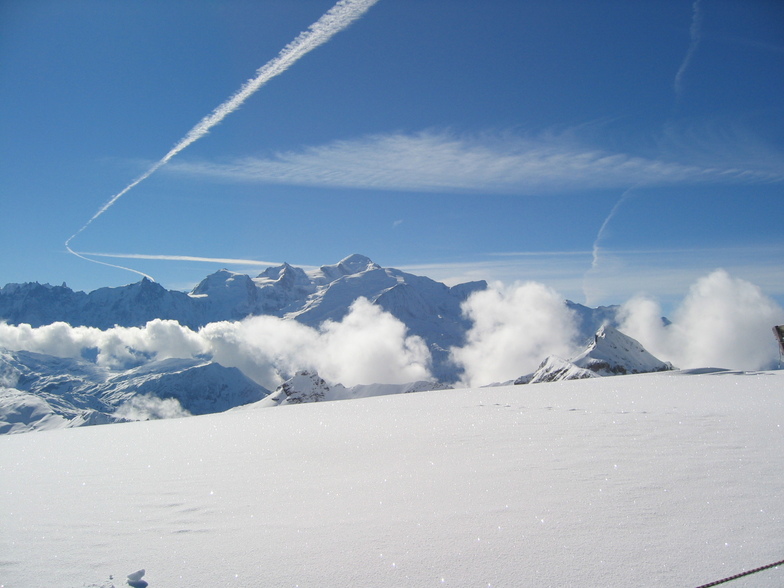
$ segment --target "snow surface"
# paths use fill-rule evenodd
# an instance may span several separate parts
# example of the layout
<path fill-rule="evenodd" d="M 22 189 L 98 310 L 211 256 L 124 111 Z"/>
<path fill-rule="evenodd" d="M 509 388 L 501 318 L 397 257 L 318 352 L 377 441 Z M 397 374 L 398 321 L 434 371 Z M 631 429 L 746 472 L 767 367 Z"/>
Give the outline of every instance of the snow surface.
<path fill-rule="evenodd" d="M 143 569 L 150 588 L 208 586 L 369 586 L 695 586 L 782 559 L 784 549 L 784 372 L 743 373 L 700 370 L 696 373 L 668 372 L 522 386 L 438 391 L 220 413 L 184 419 L 128 423 L 0 437 L 0 587 L 43 587 L 124 586 L 128 575 Z M 733 588 L 784 585 L 784 569 L 778 568 L 732 582 Z"/>

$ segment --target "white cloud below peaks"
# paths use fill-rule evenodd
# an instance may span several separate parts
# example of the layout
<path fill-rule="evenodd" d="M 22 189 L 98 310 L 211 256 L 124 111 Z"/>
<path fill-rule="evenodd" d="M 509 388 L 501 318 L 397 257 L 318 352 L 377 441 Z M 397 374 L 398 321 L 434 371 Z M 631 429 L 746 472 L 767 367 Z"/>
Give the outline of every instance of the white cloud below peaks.
<path fill-rule="evenodd" d="M 697 280 L 673 315 L 671 324 L 665 325 L 661 319 L 661 309 L 656 301 L 645 297 L 635 297 L 623 305 L 619 317 L 621 330 L 640 341 L 649 351 L 661 359 L 668 360 L 680 368 L 717 367 L 736 369 L 761 369 L 773 367 L 776 357 L 776 345 L 771 333 L 772 326 L 784 322 L 784 310 L 752 283 L 730 276 L 725 270 L 717 270 Z"/>

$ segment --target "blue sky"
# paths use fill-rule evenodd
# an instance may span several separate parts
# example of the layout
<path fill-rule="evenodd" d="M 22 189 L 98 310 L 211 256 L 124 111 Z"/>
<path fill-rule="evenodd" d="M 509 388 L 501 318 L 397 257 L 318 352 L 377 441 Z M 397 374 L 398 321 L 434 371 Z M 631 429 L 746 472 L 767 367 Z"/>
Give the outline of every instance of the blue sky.
<path fill-rule="evenodd" d="M 195 124 L 234 94 L 259 69 L 333 6 L 334 1 L 31 1 L 0 1 L 0 173 L 4 226 L 1 232 L 0 283 L 40 281 L 88 290 L 138 281 L 139 274 L 87 262 L 67 252 L 66 239 L 75 251 L 124 256 L 93 258 L 145 272 L 169 288 L 186 289 L 221 267 L 256 275 L 267 262 L 316 267 L 358 252 L 382 264 L 454 283 L 471 279 L 544 281 L 572 300 L 593 305 L 619 303 L 643 291 L 667 303 L 682 297 L 694 279 L 721 266 L 784 302 L 784 5 L 774 0 L 623 1 L 379 0 L 368 12 L 265 84 L 232 113 L 78 232 L 107 202 L 167 154 Z"/>

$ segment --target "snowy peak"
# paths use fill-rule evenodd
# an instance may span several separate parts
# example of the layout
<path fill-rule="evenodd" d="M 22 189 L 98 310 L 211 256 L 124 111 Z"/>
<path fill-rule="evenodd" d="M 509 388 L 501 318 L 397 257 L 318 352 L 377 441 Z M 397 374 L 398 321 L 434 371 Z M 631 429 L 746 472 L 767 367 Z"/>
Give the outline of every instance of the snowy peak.
<path fill-rule="evenodd" d="M 273 393 L 259 402 L 246 407 L 251 408 L 258 408 L 278 406 L 286 404 L 296 404 L 353 399 L 436 390 L 452 389 L 450 386 L 432 381 L 420 381 L 401 384 L 380 384 L 358 385 L 351 387 L 347 387 L 341 384 L 329 384 L 314 371 L 302 370 L 279 386 Z"/>
<path fill-rule="evenodd" d="M 249 276 L 224 269 L 212 274 L 200 282 L 192 291 L 189 296 L 194 303 L 199 304 L 209 317 L 221 317 L 221 320 L 238 320 L 256 312 L 258 304 L 258 295 L 257 288 L 254 282 Z"/>
<path fill-rule="evenodd" d="M 569 361 L 579 367 L 589 369 L 601 375 L 612 375 L 632 373 L 644 373 L 669 370 L 673 369 L 672 365 L 662 361 L 652 355 L 636 340 L 622 333 L 610 325 L 603 325 L 594 336 L 594 341 L 587 347 L 585 351 Z"/>
<path fill-rule="evenodd" d="M 534 373 L 517 379 L 514 384 L 530 384 L 555 381 L 585 379 L 599 377 L 599 374 L 593 371 L 579 367 L 571 362 L 555 356 L 548 356 L 542 363 Z"/>
<path fill-rule="evenodd" d="M 324 265 L 311 274 L 311 278 L 317 283 L 321 285 L 332 283 L 346 276 L 352 276 L 364 273 L 369 271 L 381 269 L 381 267 L 365 256 L 358 254 L 353 254 L 333 265 Z"/>
<path fill-rule="evenodd" d="M 267 268 L 254 280 L 258 286 L 269 283 L 274 283 L 283 287 L 292 288 L 295 286 L 309 285 L 310 281 L 304 270 L 292 266 L 285 262 L 283 265 L 274 267 Z"/>
<path fill-rule="evenodd" d="M 340 261 L 337 265 L 338 268 L 347 275 L 351 275 L 374 269 L 381 269 L 381 266 L 380 266 L 365 256 L 358 254 L 353 254 Z"/>
<path fill-rule="evenodd" d="M 71 314 L 66 311 L 60 320 L 76 325 L 95 326 L 99 328 L 109 328 L 115 325 L 130 326 L 140 326 L 155 318 L 176 320 L 182 324 L 191 325 L 198 320 L 195 314 L 196 309 L 191 306 L 192 301 L 186 293 L 177 291 L 168 290 L 159 284 L 145 278 L 139 282 L 119 287 L 101 288 L 86 295 L 80 306 Z"/>
<path fill-rule="evenodd" d="M 345 395 L 346 388 L 340 384 L 329 386 L 317 373 L 306 370 L 298 371 L 292 378 L 281 384 L 270 396 L 268 400 L 277 404 L 297 404 L 333 400 Z"/>
<path fill-rule="evenodd" d="M 221 269 L 203 279 L 191 292 L 191 296 L 218 295 L 228 290 L 232 290 L 243 287 L 251 279 L 246 275 L 233 272 L 226 269 Z"/>
<path fill-rule="evenodd" d="M 593 340 L 582 353 L 568 360 L 552 356 L 546 358 L 534 373 L 519 378 L 513 383 L 524 384 L 579 379 L 601 376 L 607 376 L 665 371 L 674 369 L 670 363 L 661 361 L 652 355 L 637 341 L 609 325 L 604 325 L 595 334 Z"/>
<path fill-rule="evenodd" d="M 118 292 L 123 300 L 136 304 L 154 304 L 158 301 L 166 297 L 169 293 L 163 286 L 144 277 L 138 282 L 119 288 L 101 288 L 94 293 L 100 293 L 109 298 L 115 297 Z"/>

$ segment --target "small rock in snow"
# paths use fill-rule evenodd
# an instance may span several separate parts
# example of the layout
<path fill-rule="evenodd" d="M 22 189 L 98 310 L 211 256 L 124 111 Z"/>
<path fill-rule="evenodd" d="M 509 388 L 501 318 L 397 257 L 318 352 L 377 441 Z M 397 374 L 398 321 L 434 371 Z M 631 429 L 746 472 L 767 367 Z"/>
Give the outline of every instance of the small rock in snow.
<path fill-rule="evenodd" d="M 127 578 L 127 584 L 133 588 L 146 588 L 149 583 L 142 579 L 145 574 L 145 569 L 141 569 L 128 575 Z"/>

